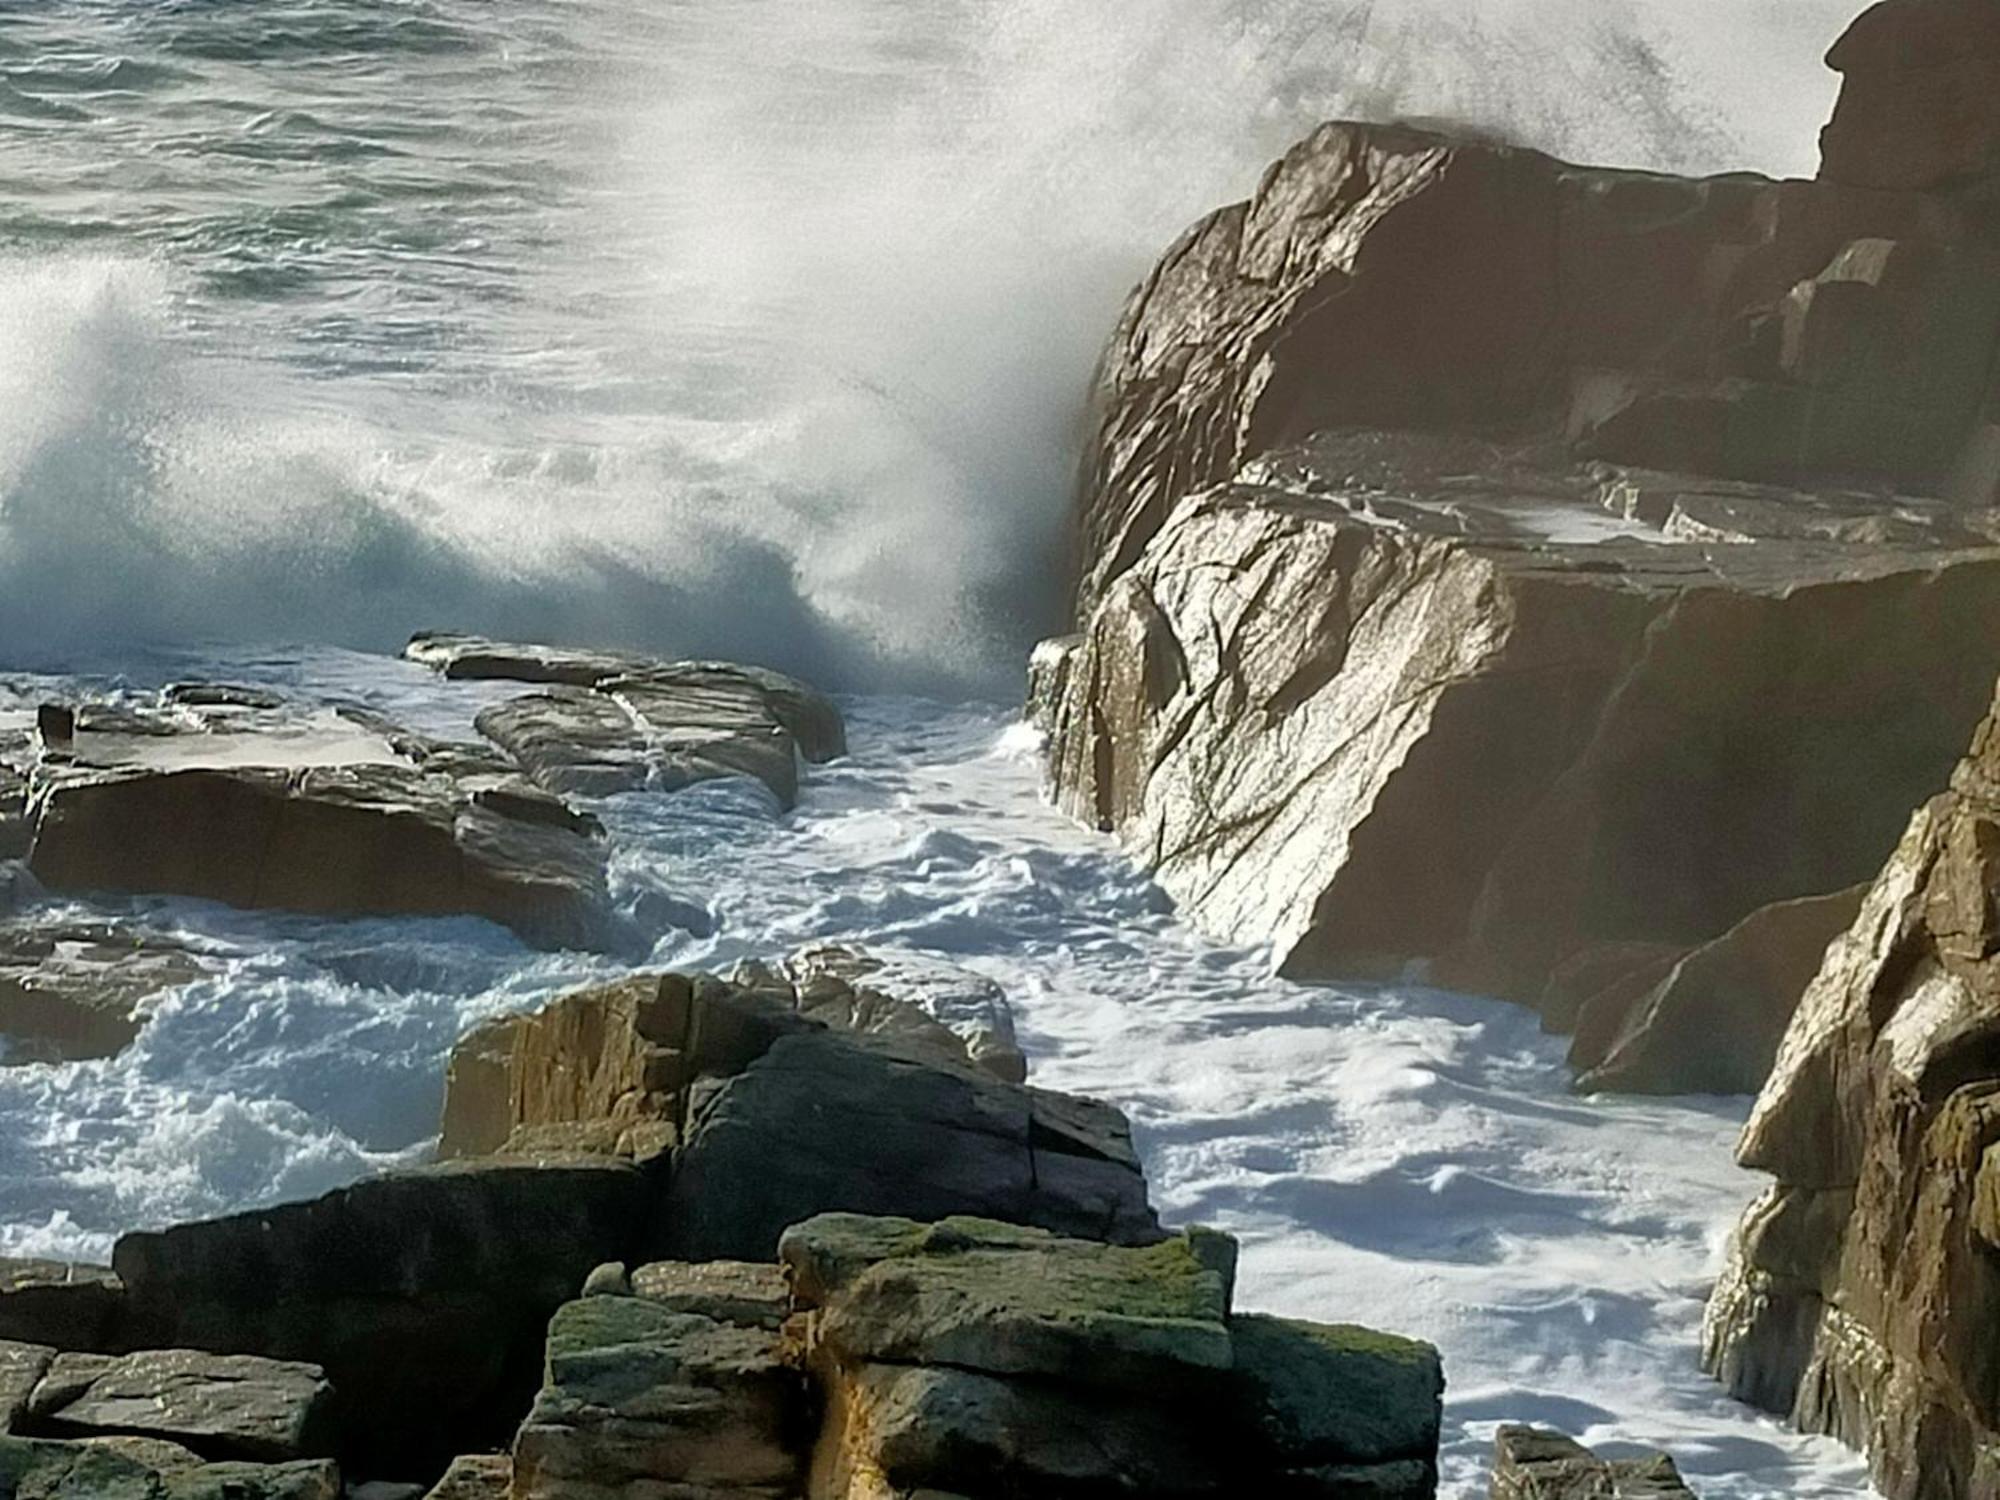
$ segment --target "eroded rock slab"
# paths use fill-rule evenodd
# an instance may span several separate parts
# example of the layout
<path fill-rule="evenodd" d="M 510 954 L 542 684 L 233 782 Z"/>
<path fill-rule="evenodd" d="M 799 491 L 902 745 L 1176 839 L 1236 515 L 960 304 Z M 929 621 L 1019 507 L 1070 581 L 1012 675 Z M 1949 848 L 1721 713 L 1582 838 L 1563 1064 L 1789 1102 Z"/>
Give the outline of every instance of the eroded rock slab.
<path fill-rule="evenodd" d="M 51 922 L 22 917 L 0 921 L 0 1064 L 9 1065 L 108 1057 L 117 1054 L 139 1034 L 142 1003 L 155 995 L 191 983 L 207 972 L 201 961 L 178 941 L 143 929 L 71 922 Z"/>
<path fill-rule="evenodd" d="M 827 1403 L 813 1458 L 813 1496 L 853 1500 L 935 1491 L 983 1499 L 1020 1493 L 1066 1497 L 1128 1492 L 1165 1496 L 1419 1497 L 1433 1494 L 1442 1377 L 1434 1349 L 1368 1331 L 1232 1315 L 1220 1237 L 1178 1237 L 1147 1247 L 1110 1247 L 968 1218 L 928 1224 L 835 1215 L 798 1225 L 783 1242 L 806 1357 Z"/>
<path fill-rule="evenodd" d="M 87 1354 L 58 1354 L 27 1399 L 23 1422 L 41 1435 L 57 1437 L 132 1436 L 172 1441 L 210 1459 L 273 1463 L 330 1455 L 333 1438 L 332 1389 L 319 1366 L 238 1355 L 218 1355 L 189 1350 L 150 1350 L 118 1358 Z"/>
<path fill-rule="evenodd" d="M 170 689 L 157 705 L 85 705 L 64 710 L 33 776 L 31 871 L 56 891 L 175 894 L 240 906 L 330 914 L 479 915 L 547 946 L 596 947 L 608 937 L 601 831 L 491 755 L 421 741 L 359 715 L 265 706 Z"/>
<path fill-rule="evenodd" d="M 0 1500 L 340 1500 L 340 1474 L 333 1463 L 321 1459 L 265 1464 L 230 1461 L 206 1463 L 167 1444 L 136 1443 L 130 1440 L 59 1441 L 0 1436 Z"/>
<path fill-rule="evenodd" d="M 1709 1308 L 1706 1361 L 1735 1394 L 1867 1450 L 1878 1485 L 1891 1500 L 1991 1494 L 2000 1486 L 2000 1263 L 1983 1231 L 1990 1211 L 1987 1160 L 2000 1138 L 2000 971 L 1993 892 L 2000 887 L 2000 717 L 1983 725 L 1946 793 L 1924 804 L 1802 1000 L 1742 1139 L 1739 1159 L 1778 1181 L 1746 1215 Z"/>

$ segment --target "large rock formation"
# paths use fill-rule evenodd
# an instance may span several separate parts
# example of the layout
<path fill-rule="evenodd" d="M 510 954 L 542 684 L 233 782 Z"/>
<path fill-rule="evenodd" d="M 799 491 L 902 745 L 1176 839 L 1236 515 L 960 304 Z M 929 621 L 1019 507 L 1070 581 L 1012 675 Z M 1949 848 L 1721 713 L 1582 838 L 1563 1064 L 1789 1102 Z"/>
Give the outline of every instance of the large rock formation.
<path fill-rule="evenodd" d="M 784 1237 L 785 1278 L 756 1263 L 646 1265 L 624 1287 L 565 1306 L 551 1327 L 546 1385 L 514 1446 L 514 1494 L 521 1500 L 628 1500 L 683 1493 L 744 1500 L 884 1500 L 930 1494 L 990 1500 L 1029 1494 L 1059 1500 L 1126 1494 L 1171 1497 L 1258 1495 L 1416 1500 L 1434 1493 L 1442 1375 L 1434 1349 L 1377 1333 L 1231 1314 L 1232 1241 L 1199 1232 L 1144 1247 L 1113 1247 L 977 1219 L 917 1222 L 830 1214 L 796 1227 Z"/>
<path fill-rule="evenodd" d="M 654 1164 L 663 1183 L 650 1244 L 654 1253 L 699 1260 L 766 1258 L 788 1224 L 834 1209 L 932 1218 L 973 1213 L 1113 1240 L 1150 1238 L 1158 1233 L 1125 1118 L 1109 1105 L 1005 1082 L 969 1060 L 964 1040 L 880 992 L 857 991 L 823 966 L 797 985 L 766 966 L 747 966 L 737 982 L 679 975 L 644 975 L 560 999 L 535 1015 L 497 1018 L 462 1040 L 449 1065 L 441 1153 L 455 1157 L 561 1149 L 596 1151 Z"/>
<path fill-rule="evenodd" d="M 0 1066 L 114 1056 L 138 1034 L 142 1001 L 200 978 L 207 970 L 180 942 L 146 929 L 29 916 L 0 919 Z"/>
<path fill-rule="evenodd" d="M 1888 186 L 1837 166 L 1842 138 L 1873 138 L 1862 83 L 1888 47 L 1897 68 L 1937 59 L 1870 40 L 1891 23 L 1878 17 L 1842 46 L 1852 95 L 1819 182 L 1678 178 L 1568 166 L 1530 151 L 1394 126 L 1327 125 L 1274 164 L 1250 201 L 1211 214 L 1179 241 L 1132 297 L 1101 366 L 1081 504 L 1077 633 L 1037 652 L 1031 692 L 1060 806 L 1118 834 L 1198 923 L 1234 938 L 1270 943 L 1293 975 L 1392 974 L 1421 959 L 1441 981 L 1538 1003 L 1562 1026 L 1592 999 L 1601 1047 L 1673 963 L 1768 906 L 1827 896 L 1872 877 L 1909 808 L 1944 782 L 2000 671 L 2000 522 L 1986 468 L 2000 481 L 2000 440 L 1985 424 L 2000 327 L 2000 243 L 1955 174 Z M 1685 985 L 1656 995 L 1644 1013 L 1674 1033 Z M 1954 0 L 1897 0 L 1882 11 L 1975 10 Z"/>
<path fill-rule="evenodd" d="M 1708 1314 L 1707 1362 L 1735 1394 L 1865 1449 L 1888 1500 L 1987 1500 L 2000 1495 L 2000 1113 L 2000 712 L 1986 722 L 1947 791 L 1921 808 L 1871 890 L 1853 927 L 1835 942 L 1805 996 L 1741 1141 L 1740 1160 L 1778 1180 L 1746 1214 Z"/>
<path fill-rule="evenodd" d="M 2000 187 L 2000 12 L 1987 0 L 1889 0 L 1871 7 L 1850 28 L 1829 54 L 1827 63 L 1844 77 L 1836 114 L 1821 135 L 1823 179 L 1886 190 L 1985 189 Z"/>

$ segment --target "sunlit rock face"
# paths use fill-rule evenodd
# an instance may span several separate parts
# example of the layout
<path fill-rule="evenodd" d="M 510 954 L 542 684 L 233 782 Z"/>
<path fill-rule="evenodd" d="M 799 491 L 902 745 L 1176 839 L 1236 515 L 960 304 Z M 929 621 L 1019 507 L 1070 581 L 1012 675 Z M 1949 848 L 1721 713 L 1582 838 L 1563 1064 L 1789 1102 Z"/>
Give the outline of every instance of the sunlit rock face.
<path fill-rule="evenodd" d="M 2000 771 L 2000 719 L 1988 719 L 1947 792 L 1920 808 L 1849 931 L 1834 943 L 1801 1004 L 1741 1143 L 1741 1161 L 1778 1179 L 1745 1216 L 1709 1310 L 1706 1361 L 1735 1394 L 1868 1450 L 1878 1483 L 1890 1500 L 2000 1495 L 2000 1152 Z"/>
<path fill-rule="evenodd" d="M 1300 977 L 1392 973 L 1420 961 L 1436 979 L 1536 1003 L 1564 1029 L 1589 1010 L 1602 1034 L 1658 1054 L 1689 1016 L 1732 1003 L 1696 970 L 1628 1028 L 1627 1013 L 1685 955 L 1771 905 L 1831 895 L 1872 878 L 1912 806 L 1938 789 L 1984 710 L 2000 660 L 1988 382 L 2000 326 L 2000 262 L 1965 194 L 1739 176 L 1697 179 L 1572 167 L 1530 151 L 1403 128 L 1329 124 L 1273 165 L 1251 200 L 1214 213 L 1174 245 L 1129 303 L 1101 366 L 1080 511 L 1076 633 L 1038 652 L 1031 693 L 1060 806 L 1121 836 L 1199 923 L 1230 938 L 1271 943 L 1284 970 Z M 1797 993 L 1761 996 L 1748 1059 L 1717 1070 L 1649 1065 L 1652 1081 L 1755 1085 Z"/>

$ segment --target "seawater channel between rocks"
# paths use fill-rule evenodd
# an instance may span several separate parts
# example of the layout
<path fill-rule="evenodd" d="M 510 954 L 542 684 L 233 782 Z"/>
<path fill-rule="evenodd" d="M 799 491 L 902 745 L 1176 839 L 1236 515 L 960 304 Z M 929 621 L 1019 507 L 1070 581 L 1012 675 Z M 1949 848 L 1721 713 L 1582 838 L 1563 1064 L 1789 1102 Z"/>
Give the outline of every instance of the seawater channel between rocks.
<path fill-rule="evenodd" d="M 0 1253 L 104 1258 L 117 1232 L 313 1194 L 428 1151 L 448 1047 L 468 1025 L 637 963 L 707 970 L 833 938 L 948 958 L 999 980 L 1010 996 L 1034 1081 L 1111 1100 L 1130 1112 L 1164 1218 L 1222 1226 L 1245 1241 L 1241 1305 L 1312 1319 L 1359 1321 L 1436 1341 L 1449 1377 L 1441 1494 L 1478 1495 L 1495 1425 L 1528 1420 L 1558 1425 L 1615 1454 L 1623 1444 L 1668 1446 L 1706 1497 L 1845 1496 L 1865 1486 L 1861 1465 L 1829 1441 L 1802 1438 L 1728 1400 L 1695 1365 L 1701 1307 L 1728 1229 L 1758 1185 L 1730 1156 L 1748 1101 L 1577 1099 L 1562 1048 L 1525 1009 L 1414 987 L 1311 987 L 1272 978 L 1266 954 L 1211 945 L 1177 920 L 1164 897 L 1105 841 L 1072 826 L 1042 803 L 1033 741 L 1010 707 L 848 698 L 851 757 L 813 771 L 797 812 L 781 817 L 760 788 L 721 782 L 672 796 L 632 793 L 591 804 L 611 830 L 613 895 L 630 909 L 650 890 L 708 907 L 718 925 L 708 938 L 671 930 L 617 957 L 536 952 L 479 920 L 318 920 L 151 899 L 131 908 L 212 958 L 217 975 L 159 999 L 137 1044 L 112 1061 L 0 1069 Z M 400 660 L 317 649 L 162 656 L 120 663 L 124 677 L 5 678 L 0 710 L 25 711 L 51 692 L 205 677 L 366 704 L 424 733 L 468 737 L 473 713 L 518 685 L 447 682 Z"/>

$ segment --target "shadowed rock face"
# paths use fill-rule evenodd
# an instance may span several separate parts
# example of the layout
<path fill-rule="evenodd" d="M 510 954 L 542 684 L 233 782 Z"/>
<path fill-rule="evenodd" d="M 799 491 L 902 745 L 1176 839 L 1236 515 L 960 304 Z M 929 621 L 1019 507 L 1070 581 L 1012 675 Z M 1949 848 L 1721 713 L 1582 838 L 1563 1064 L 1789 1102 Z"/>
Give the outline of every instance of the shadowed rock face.
<path fill-rule="evenodd" d="M 2000 716 L 1983 725 L 1948 791 L 1923 806 L 1804 997 L 1741 1142 L 1740 1160 L 1778 1179 L 1746 1216 L 1709 1309 L 1706 1361 L 1735 1394 L 1865 1449 L 1888 1500 L 2000 1495 L 2000 1224 L 1994 1215 L 2000 1126 Z"/>
<path fill-rule="evenodd" d="M 846 753 L 844 722 L 831 701 L 799 681 L 766 669 L 711 662 L 663 662 L 627 654 L 586 652 L 428 633 L 412 639 L 405 655 L 451 678 L 510 680 L 549 685 L 545 690 L 487 709 L 478 717 L 480 731 L 516 758 L 541 787 L 560 794 L 604 795 L 651 786 L 668 790 L 720 777 L 747 776 L 762 782 L 785 808 L 798 799 L 798 761 L 825 762 Z"/>
<path fill-rule="evenodd" d="M 2000 12 L 1986 0 L 1888 0 L 1867 10 L 1832 49 L 1827 63 L 1844 77 L 1836 113 L 1822 134 L 1822 177 L 1843 183 L 1895 190 L 1992 187 L 2000 176 Z"/>

